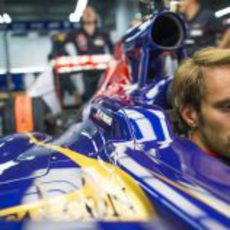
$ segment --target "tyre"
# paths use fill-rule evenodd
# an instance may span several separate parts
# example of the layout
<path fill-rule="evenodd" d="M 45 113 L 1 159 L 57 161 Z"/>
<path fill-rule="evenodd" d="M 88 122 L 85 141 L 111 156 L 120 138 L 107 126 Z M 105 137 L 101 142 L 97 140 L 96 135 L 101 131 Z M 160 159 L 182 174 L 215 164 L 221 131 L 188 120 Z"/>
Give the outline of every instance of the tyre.
<path fill-rule="evenodd" d="M 42 132 L 46 132 L 46 121 L 45 123 L 46 117 L 46 109 L 44 101 L 40 98 L 33 98 L 32 102 L 33 104 L 33 115 L 34 131 Z"/>
<path fill-rule="evenodd" d="M 17 109 L 16 97 L 11 98 L 7 99 L 2 113 L 3 129 L 3 135 L 6 135 L 18 132 L 31 132 L 29 131 L 45 132 L 46 130 L 45 117 L 46 119 L 46 109 L 45 104 L 41 98 L 34 98 L 29 102 L 27 103 L 32 103 L 31 110 L 32 108 L 32 116 L 23 116 L 23 120 L 24 122 L 28 122 L 32 124 L 32 128 L 28 129 L 18 130 L 18 119 L 15 117 L 17 116 L 15 112 Z M 30 121 L 29 121 L 25 119 L 30 119 Z"/>
<path fill-rule="evenodd" d="M 14 98 L 10 98 L 6 100 L 4 108 L 2 114 L 2 123 L 3 135 L 6 135 L 11 134 L 16 132 L 16 128 L 14 112 Z"/>

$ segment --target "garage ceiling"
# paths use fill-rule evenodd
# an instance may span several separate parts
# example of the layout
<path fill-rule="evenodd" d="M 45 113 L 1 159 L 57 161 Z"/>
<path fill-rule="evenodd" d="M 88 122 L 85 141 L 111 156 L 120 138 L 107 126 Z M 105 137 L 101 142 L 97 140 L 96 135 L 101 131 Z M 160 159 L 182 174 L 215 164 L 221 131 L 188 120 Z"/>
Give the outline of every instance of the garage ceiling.
<path fill-rule="evenodd" d="M 0 0 L 0 11 L 9 13 L 12 17 L 14 21 L 43 20 L 64 20 L 68 18 L 69 13 L 73 11 L 75 7 L 77 0 L 19 0 Z M 97 7 L 100 13 L 106 14 L 108 10 L 115 7 L 118 0 L 89 0 L 89 3 Z M 207 7 L 211 8 L 215 10 L 228 6 L 230 6 L 229 0 L 201 0 L 202 3 Z M 138 1 L 136 0 L 121 0 L 124 1 Z"/>
<path fill-rule="evenodd" d="M 48 0 L 50 1 L 44 0 L 0 0 L 0 11 L 4 11 L 10 14 L 14 21 L 40 20 L 63 20 L 67 19 L 69 14 L 74 11 L 76 4 L 77 0 Z M 96 6 L 99 10 L 107 7 L 111 8 L 111 5 L 114 4 L 114 0 L 89 0 L 89 4 Z"/>

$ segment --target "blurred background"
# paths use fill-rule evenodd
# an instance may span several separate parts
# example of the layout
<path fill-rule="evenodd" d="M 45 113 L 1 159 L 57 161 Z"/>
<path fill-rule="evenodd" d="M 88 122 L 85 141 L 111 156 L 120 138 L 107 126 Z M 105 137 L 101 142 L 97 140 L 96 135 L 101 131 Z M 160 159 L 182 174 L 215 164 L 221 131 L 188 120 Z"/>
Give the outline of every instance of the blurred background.
<path fill-rule="evenodd" d="M 6 66 L 9 65 L 13 72 L 17 72 L 18 73 L 23 70 L 25 72 L 38 72 L 42 71 L 47 62 L 47 56 L 51 48 L 50 36 L 56 31 L 67 30 L 72 26 L 73 26 L 69 19 L 70 15 L 76 8 L 78 1 L 76 0 L 0 0 L 0 53 L 1 57 L 0 62 L 0 74 L 4 74 Z M 137 0 L 89 0 L 88 4 L 94 6 L 98 12 L 100 17 L 100 22 L 103 29 L 110 33 L 111 38 L 113 42 L 117 41 L 124 33 L 129 26 L 131 20 L 139 11 Z M 215 12 L 230 5 L 229 0 L 201 0 L 202 4 L 206 7 L 211 9 Z M 230 14 L 225 14 L 222 18 L 228 23 L 230 23 Z M 4 36 L 7 36 L 8 47 L 6 51 Z M 11 63 L 7 63 L 6 58 L 7 54 Z M 6 29 L 6 23 L 8 23 L 8 29 Z M 34 53 L 33 57 L 31 57 L 31 53 Z"/>
<path fill-rule="evenodd" d="M 50 36 L 60 30 L 68 30 L 72 27 L 77 26 L 70 22 L 69 17 L 71 13 L 75 10 L 77 2 L 76 0 L 52 0 L 48 1 L 44 0 L 1 0 L 0 6 L 1 12 L 0 10 L 1 17 L 5 13 L 7 19 L 11 22 L 7 30 L 7 35 L 10 63 L 10 67 L 13 68 L 13 72 L 19 72 L 23 70 L 25 73 L 27 67 L 28 72 L 38 72 L 42 71 L 47 62 L 47 56 L 51 48 Z M 131 19 L 138 11 L 138 1 L 126 0 L 90 0 L 89 4 L 95 7 L 99 14 L 100 18 L 100 23 L 104 30 L 108 31 L 110 34 L 113 42 L 119 39 L 119 38 L 125 31 L 129 25 Z M 6 72 L 3 69 L 7 66 L 4 44 L 4 30 L 6 26 L 0 17 L 0 53 L 1 57 L 0 62 L 0 73 Z M 34 54 L 32 58 L 30 53 Z"/>

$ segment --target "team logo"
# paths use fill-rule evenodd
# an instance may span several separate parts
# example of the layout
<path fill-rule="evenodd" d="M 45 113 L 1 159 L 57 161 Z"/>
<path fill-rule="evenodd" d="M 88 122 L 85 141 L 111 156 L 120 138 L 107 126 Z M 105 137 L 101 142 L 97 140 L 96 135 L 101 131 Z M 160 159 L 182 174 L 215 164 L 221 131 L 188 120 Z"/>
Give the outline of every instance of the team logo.
<path fill-rule="evenodd" d="M 105 42 L 103 38 L 101 37 L 96 37 L 94 41 L 94 44 L 97 46 L 104 46 L 105 44 Z"/>
<path fill-rule="evenodd" d="M 59 42 L 64 42 L 66 39 L 66 35 L 63 33 L 58 33 L 60 34 L 56 34 L 54 37 L 54 41 Z"/>
<path fill-rule="evenodd" d="M 76 36 L 75 40 L 77 44 L 81 50 L 87 50 L 87 46 L 88 48 L 87 43 L 87 39 L 85 35 L 84 34 L 80 34 Z"/>

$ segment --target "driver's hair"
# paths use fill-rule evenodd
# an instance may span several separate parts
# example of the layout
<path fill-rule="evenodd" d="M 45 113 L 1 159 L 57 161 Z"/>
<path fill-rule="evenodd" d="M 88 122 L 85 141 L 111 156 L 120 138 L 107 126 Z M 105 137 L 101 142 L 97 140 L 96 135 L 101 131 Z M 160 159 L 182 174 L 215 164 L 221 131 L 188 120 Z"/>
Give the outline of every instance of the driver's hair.
<path fill-rule="evenodd" d="M 206 48 L 196 52 L 194 54 L 191 58 L 186 59 L 180 66 L 177 71 L 174 78 L 173 83 L 174 106 L 179 113 L 181 108 L 185 105 L 189 105 L 193 107 L 197 112 L 200 112 L 201 102 L 205 94 L 205 91 L 203 82 L 204 74 L 205 74 L 204 70 L 208 69 L 217 68 L 221 68 L 222 66 L 229 65 L 230 67 L 230 49 L 223 49 L 213 48 L 209 47 L 211 48 Z"/>

